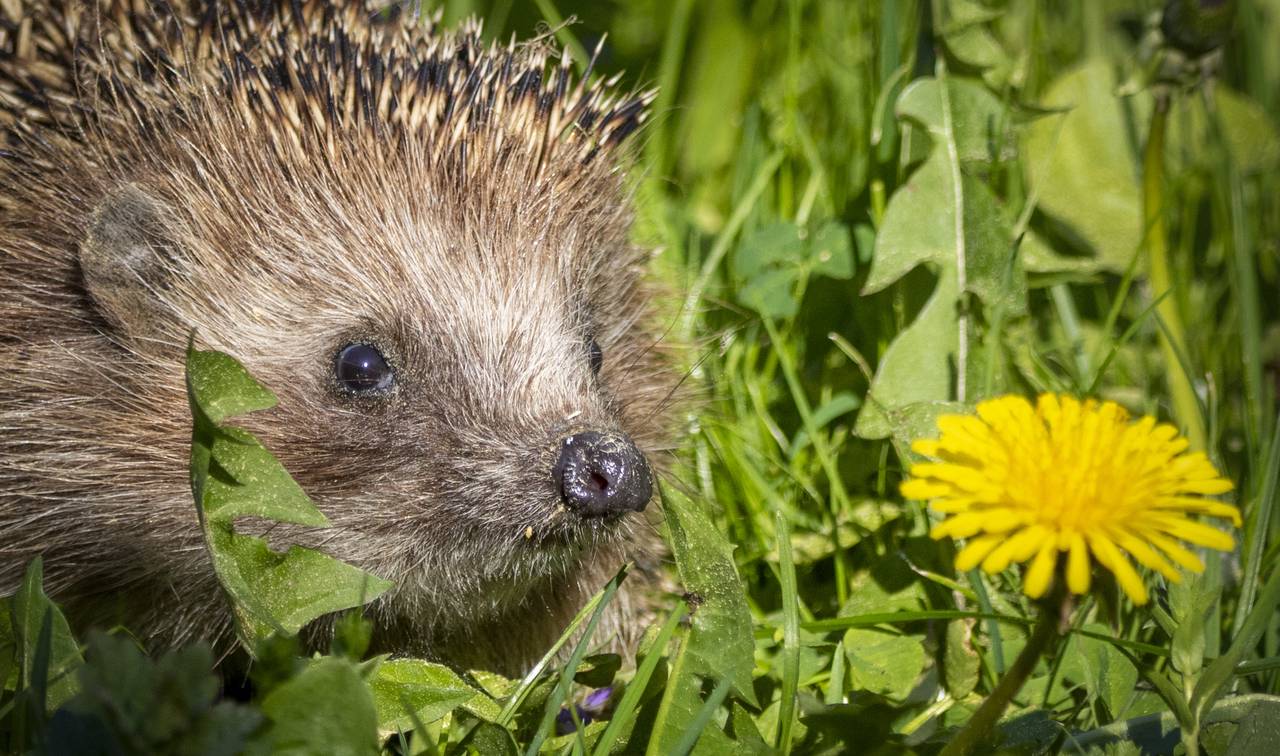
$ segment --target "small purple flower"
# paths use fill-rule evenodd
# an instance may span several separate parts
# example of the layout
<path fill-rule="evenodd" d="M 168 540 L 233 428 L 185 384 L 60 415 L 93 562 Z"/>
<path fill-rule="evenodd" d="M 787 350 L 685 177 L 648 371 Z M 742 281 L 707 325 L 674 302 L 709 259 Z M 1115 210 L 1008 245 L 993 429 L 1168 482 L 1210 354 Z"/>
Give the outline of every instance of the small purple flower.
<path fill-rule="evenodd" d="M 555 731 L 557 735 L 564 735 L 574 732 L 576 728 L 573 715 L 568 707 L 562 707 L 556 718 L 555 727 Z M 582 720 L 584 725 L 587 724 L 587 720 Z M 578 719 L 582 719 L 581 714 Z"/>
<path fill-rule="evenodd" d="M 575 704 L 572 711 L 567 707 L 562 707 L 556 719 L 556 735 L 564 735 L 576 731 L 574 713 L 584 727 L 602 715 L 609 704 L 613 691 L 610 686 L 592 691 L 585 696 L 580 704 Z"/>
<path fill-rule="evenodd" d="M 587 694 L 584 698 L 580 707 L 597 715 L 601 714 L 609 703 L 613 693 L 613 688 L 609 686 L 597 689 Z"/>

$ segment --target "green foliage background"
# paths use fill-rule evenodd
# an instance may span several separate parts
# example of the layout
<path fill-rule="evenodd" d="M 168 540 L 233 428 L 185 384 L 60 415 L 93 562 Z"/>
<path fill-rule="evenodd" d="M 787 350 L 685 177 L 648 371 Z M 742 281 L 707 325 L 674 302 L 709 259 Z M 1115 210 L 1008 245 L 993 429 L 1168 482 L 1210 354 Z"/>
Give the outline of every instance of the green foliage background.
<path fill-rule="evenodd" d="M 1207 574 L 1174 587 L 1157 583 L 1152 605 L 1135 609 L 1106 580 L 1076 612 L 1073 630 L 1015 699 L 998 737 L 1008 753 L 1133 752 L 1130 739 L 1155 752 L 1267 753 L 1257 733 L 1280 732 L 1280 574 L 1274 513 L 1280 458 L 1275 399 L 1280 388 L 1280 45 L 1280 1 L 1241 2 L 1227 43 L 1208 59 L 1171 53 L 1157 32 L 1160 2 L 736 0 L 456 0 L 442 3 L 446 24 L 476 13 L 495 39 L 551 28 L 570 49 L 591 49 L 607 34 L 597 71 L 623 71 L 630 86 L 660 88 L 652 119 L 636 140 L 637 242 L 656 249 L 653 273 L 681 294 L 667 314 L 701 403 L 690 413 L 678 478 L 665 488 L 668 534 L 684 586 L 704 599 L 691 616 L 676 597 L 646 637 L 634 671 L 569 639 L 523 681 L 459 674 L 425 662 L 362 659 L 368 630 L 354 615 L 340 623 L 333 656 L 306 663 L 286 637 L 260 639 L 254 701 L 218 704 L 198 651 L 148 661 L 112 637 L 90 640 L 83 674 L 69 681 L 79 653 L 33 577 L 0 627 L 0 680 L 8 679 L 0 740 L 15 750 L 54 748 L 48 732 L 108 732 L 147 751 L 456 752 L 933 753 L 970 715 L 1025 643 L 1034 609 L 1020 593 L 1018 575 L 954 574 L 951 545 L 928 540 L 929 514 L 896 494 L 913 437 L 930 434 L 934 417 L 998 393 L 1056 391 L 1107 398 L 1181 425 L 1233 479 L 1246 521 L 1236 554 L 1207 556 Z M 1155 101 L 1171 101 L 1159 173 L 1142 165 Z M 588 690 L 612 685 L 611 719 L 574 707 Z M 556 736 L 555 720 L 578 717 L 576 732 Z M 590 626 L 608 586 L 575 625 Z M 1153 249 L 1164 248 L 1168 274 L 1151 267 Z"/>

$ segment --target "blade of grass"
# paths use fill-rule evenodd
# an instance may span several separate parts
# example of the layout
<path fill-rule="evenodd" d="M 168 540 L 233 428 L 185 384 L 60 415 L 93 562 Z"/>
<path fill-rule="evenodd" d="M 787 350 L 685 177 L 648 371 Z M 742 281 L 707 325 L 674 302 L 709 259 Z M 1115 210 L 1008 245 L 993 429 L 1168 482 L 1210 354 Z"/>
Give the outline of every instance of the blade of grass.
<path fill-rule="evenodd" d="M 1270 416 L 1270 404 L 1266 398 L 1262 350 L 1263 338 L 1262 311 L 1258 289 L 1257 256 L 1256 241 L 1251 240 L 1245 220 L 1248 215 L 1243 181 L 1231 151 L 1231 145 L 1224 135 L 1221 110 L 1217 106 L 1215 87 L 1202 87 L 1201 91 L 1211 133 L 1227 159 L 1221 161 L 1215 185 L 1220 217 L 1225 217 L 1230 232 L 1227 238 L 1230 254 L 1230 282 L 1239 319 L 1241 349 L 1243 358 L 1246 411 L 1244 416 L 1249 450 L 1255 454 L 1266 433 L 1265 422 Z"/>
<path fill-rule="evenodd" d="M 1068 284 L 1059 282 L 1050 288 L 1050 294 L 1062 328 L 1070 346 L 1070 351 L 1074 360 L 1078 385 L 1091 373 L 1088 355 L 1084 347 L 1084 338 L 1078 313 Z"/>
<path fill-rule="evenodd" d="M 819 461 L 827 477 L 833 504 L 826 507 L 826 525 L 830 530 L 833 546 L 833 557 L 836 574 L 837 601 L 842 605 L 847 601 L 847 557 L 839 540 L 839 532 L 836 513 L 849 511 L 849 499 L 836 462 L 835 454 L 828 444 L 828 439 L 814 421 L 811 407 L 799 378 L 795 362 L 786 344 L 770 317 L 762 317 L 762 322 L 775 348 L 774 352 L 781 368 L 793 402 Z"/>
<path fill-rule="evenodd" d="M 607 756 L 617 740 L 628 728 L 637 715 L 640 699 L 659 662 L 663 659 L 668 645 L 677 627 L 688 611 L 683 607 L 679 607 L 670 614 L 660 630 L 650 652 L 641 663 L 616 707 L 609 724 L 597 742 L 593 752 L 597 756 Z"/>
<path fill-rule="evenodd" d="M 558 654 L 562 648 L 589 616 L 593 616 L 605 600 L 606 593 L 612 598 L 611 588 L 616 590 L 615 582 L 620 579 L 616 576 L 585 605 L 579 611 L 558 639 L 522 679 L 518 687 L 501 711 L 494 723 L 505 727 L 509 725 L 514 715 L 532 690 L 537 680 Z"/>
<path fill-rule="evenodd" d="M 844 656 L 845 652 L 843 638 L 837 643 L 833 652 L 832 661 L 827 689 L 824 696 L 824 703 L 830 706 L 844 702 L 844 682 L 846 662 Z"/>
<path fill-rule="evenodd" d="M 798 601 L 795 568 L 789 529 L 786 519 L 780 511 L 775 516 L 783 611 L 783 621 L 782 674 L 777 736 L 774 747 L 784 756 L 790 753 L 792 745 L 792 733 L 799 677 L 799 630 Z"/>
<path fill-rule="evenodd" d="M 1277 485 L 1280 480 L 1280 420 L 1278 420 L 1271 441 L 1267 462 L 1258 496 L 1247 515 L 1247 532 L 1244 550 L 1244 564 L 1240 597 L 1233 627 L 1233 635 L 1240 636 L 1246 617 L 1253 609 L 1267 536 L 1270 531 L 1270 523 L 1277 497 Z"/>
<path fill-rule="evenodd" d="M 852 616 L 831 618 L 801 623 L 800 627 L 808 632 L 824 633 L 877 625 L 892 625 L 915 621 L 932 620 L 968 619 L 972 618 L 1005 622 L 1029 627 L 1034 624 L 1032 619 L 1015 615 L 1008 615 L 978 611 L 952 610 L 906 610 L 894 612 L 870 613 Z M 1110 643 L 1115 646 L 1147 654 L 1164 657 L 1170 655 L 1167 648 L 1146 643 L 1116 637 L 1102 633 L 1080 629 L 1070 629 L 1067 634 L 1076 634 Z"/>
<path fill-rule="evenodd" d="M 561 705 L 568 697 L 574 677 L 604 611 L 616 593 L 619 586 L 626 577 L 629 565 L 624 565 L 602 590 L 601 597 L 590 618 L 568 661 L 562 669 L 559 681 L 547 700 L 544 708 L 543 717 L 537 732 L 526 750 L 526 756 L 536 754 L 553 729 Z"/>
<path fill-rule="evenodd" d="M 1085 394 L 1091 396 L 1096 394 L 1102 379 L 1105 375 L 1107 370 L 1122 348 L 1129 342 L 1142 326 L 1146 319 L 1154 314 L 1158 305 L 1171 292 L 1167 292 L 1154 299 L 1147 307 L 1143 309 L 1130 325 L 1112 345 L 1106 356 L 1101 362 Z"/>
<path fill-rule="evenodd" d="M 1259 593 L 1257 602 L 1249 613 L 1227 651 L 1207 666 L 1196 684 L 1191 697 L 1190 708 L 1198 718 L 1212 706 L 1233 674 L 1238 664 L 1252 651 L 1266 629 L 1280 601 L 1280 564 L 1272 570 L 1268 579 Z"/>
<path fill-rule="evenodd" d="M 1280 656 L 1267 657 L 1268 658 L 1239 663 L 1234 670 L 1234 674 L 1238 676 L 1242 676 L 1280 669 Z"/>
<path fill-rule="evenodd" d="M 498 40 L 502 37 L 514 0 L 497 0 L 485 18 L 485 30 L 491 39 Z"/>
<path fill-rule="evenodd" d="M 687 341 L 692 337 L 699 305 L 718 267 L 729 250 L 730 246 L 784 158 L 784 152 L 776 151 L 761 164 L 741 201 L 734 207 L 733 211 L 702 264 L 699 274 L 687 293 L 682 310 L 682 325 L 680 332 L 683 341 Z"/>
<path fill-rule="evenodd" d="M 729 692 L 733 679 L 724 676 L 717 684 L 698 712 L 694 719 L 682 734 L 680 739 L 670 752 L 677 756 L 684 756 L 691 753 L 698 740 Z"/>
<path fill-rule="evenodd" d="M 881 612 L 831 618 L 801 623 L 800 628 L 809 632 L 822 633 L 846 630 L 850 628 L 928 620 L 977 618 L 998 620 L 1028 626 L 1032 625 L 1032 620 L 1015 615 L 1006 615 L 977 611 L 955 610 L 903 610 L 892 612 Z"/>
<path fill-rule="evenodd" d="M 1002 676 L 1005 671 L 1002 632 L 998 623 L 992 619 L 987 618 L 986 627 L 991 646 L 991 654 L 983 656 L 984 664 L 990 659 L 990 671 L 994 672 L 993 679 Z M 979 569 L 975 568 L 965 573 L 976 596 L 978 604 L 982 612 L 994 615 L 994 608 L 987 590 L 985 578 Z"/>
<path fill-rule="evenodd" d="M 1155 321 L 1163 337 L 1168 341 L 1169 349 L 1173 354 L 1177 372 L 1182 376 L 1181 380 L 1186 382 L 1190 385 L 1194 384 L 1193 367 L 1189 356 L 1176 338 L 1168 323 L 1164 320 L 1159 307 L 1155 311 Z M 1194 406 L 1196 421 L 1199 425 L 1201 434 L 1205 444 L 1198 449 L 1193 445 L 1191 450 L 1211 451 L 1207 446 L 1208 437 L 1204 429 L 1206 421 L 1210 414 L 1205 402 L 1198 393 L 1193 392 L 1191 399 L 1187 403 L 1187 408 L 1181 411 L 1175 406 L 1175 415 L 1186 426 L 1187 422 L 1182 416 L 1182 412 L 1190 412 Z M 1171 372 L 1175 369 L 1171 366 L 1166 368 L 1167 372 Z M 1190 440 L 1189 428 L 1192 426 L 1188 425 L 1188 438 Z"/>
<path fill-rule="evenodd" d="M 1131 257 L 1123 273 L 1112 302 L 1100 330 L 1104 334 L 1111 334 L 1114 330 L 1122 312 L 1130 290 L 1137 274 L 1138 264 L 1142 257 L 1140 248 Z M 1101 350 L 1106 342 L 1101 340 L 1092 355 L 1091 363 L 1097 363 L 1101 355 Z M 1099 375 L 1095 373 L 1094 383 Z M 1101 374 L 1101 369 L 1097 372 Z"/>
<path fill-rule="evenodd" d="M 666 756 L 661 740 L 668 727 L 668 721 L 673 715 L 683 684 L 692 673 L 688 668 L 689 634 L 684 634 L 669 668 L 667 683 L 650 731 L 650 736 L 645 752 L 646 756 Z"/>
<path fill-rule="evenodd" d="M 657 117 L 651 138 L 645 148 L 653 180 L 667 181 L 671 163 L 671 133 L 675 120 L 665 117 L 672 112 L 679 83 L 681 64 L 684 57 L 689 28 L 689 21 L 693 5 L 692 0 L 678 0 L 670 14 L 658 66 L 657 97 L 652 108 Z"/>

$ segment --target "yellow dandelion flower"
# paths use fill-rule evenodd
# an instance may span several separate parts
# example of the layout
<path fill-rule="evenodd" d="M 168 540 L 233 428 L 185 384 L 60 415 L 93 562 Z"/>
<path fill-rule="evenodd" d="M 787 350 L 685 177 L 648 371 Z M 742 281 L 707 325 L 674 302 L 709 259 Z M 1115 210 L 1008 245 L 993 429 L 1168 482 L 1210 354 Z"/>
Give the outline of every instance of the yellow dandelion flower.
<path fill-rule="evenodd" d="M 1176 583 L 1181 577 L 1174 564 L 1198 572 L 1204 569 L 1201 560 L 1180 542 L 1226 551 L 1234 548 L 1233 536 L 1189 517 L 1194 514 L 1226 518 L 1239 528 L 1242 520 L 1236 507 L 1206 497 L 1233 489 L 1202 452 L 1187 453 L 1188 442 L 1171 426 L 1146 417 L 1131 423 L 1127 412 L 1114 402 L 1080 401 L 1069 396 L 1045 394 L 1034 405 L 1020 396 L 1007 396 L 979 403 L 976 415 L 951 415 L 938 418 L 939 439 L 916 441 L 911 448 L 932 461 L 913 465 L 901 491 L 905 498 L 930 501 L 931 510 L 947 516 L 930 531 L 933 538 L 968 539 L 956 558 L 956 570 L 965 571 L 978 566 L 994 575 L 1014 563 L 1031 562 L 1024 578 L 1024 593 L 1036 599 L 1049 591 L 1060 555 L 1065 554 L 1067 586 L 1072 593 L 1085 594 L 1090 587 L 1091 557 L 1115 575 L 1120 586 L 1139 605 L 1149 599 L 1142 579 L 1125 554 Z"/>

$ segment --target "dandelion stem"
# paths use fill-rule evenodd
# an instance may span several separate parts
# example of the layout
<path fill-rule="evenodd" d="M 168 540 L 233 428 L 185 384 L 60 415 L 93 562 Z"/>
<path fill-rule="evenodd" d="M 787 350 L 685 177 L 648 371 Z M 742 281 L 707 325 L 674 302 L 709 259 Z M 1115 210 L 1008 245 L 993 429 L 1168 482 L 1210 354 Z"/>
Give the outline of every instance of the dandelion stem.
<path fill-rule="evenodd" d="M 966 756 L 973 753 L 986 741 L 1010 702 L 1023 686 L 1035 668 L 1038 661 L 1050 648 L 1058 637 L 1069 598 L 1048 605 L 1042 611 L 1027 643 L 995 688 L 977 710 L 962 730 L 948 743 L 938 756 Z"/>

